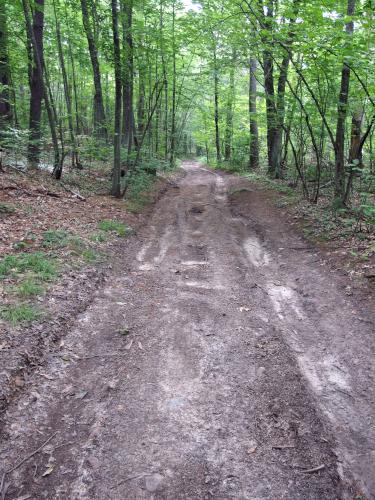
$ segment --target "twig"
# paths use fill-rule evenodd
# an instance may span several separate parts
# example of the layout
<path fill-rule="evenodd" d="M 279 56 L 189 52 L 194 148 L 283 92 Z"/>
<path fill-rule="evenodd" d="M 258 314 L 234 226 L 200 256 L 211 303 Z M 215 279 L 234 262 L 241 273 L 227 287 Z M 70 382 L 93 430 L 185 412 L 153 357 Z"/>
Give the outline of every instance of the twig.
<path fill-rule="evenodd" d="M 110 488 L 112 490 L 131 480 L 137 479 L 139 478 L 151 476 L 151 474 L 147 474 L 143 473 L 144 474 L 140 474 L 128 477 L 129 478 L 126 478 Z"/>
<path fill-rule="evenodd" d="M 9 474 L 16 470 L 17 469 L 27 461 L 37 454 L 39 452 L 56 436 L 58 432 L 57 431 L 51 435 L 39 448 L 34 451 L 24 458 L 14 466 L 12 468 L 5 472 L 5 475 Z"/>
<path fill-rule="evenodd" d="M 72 190 L 65 185 L 66 184 L 60 183 L 63 188 L 64 189 L 68 192 L 75 196 L 77 198 L 81 201 L 86 201 L 86 198 L 84 197 L 79 193 Z"/>
<path fill-rule="evenodd" d="M 6 476 L 10 474 L 17 469 L 22 466 L 22 465 L 33 457 L 43 449 L 57 434 L 57 432 L 55 432 L 38 448 L 20 461 L 14 466 L 10 469 L 5 471 L 2 476 L 0 484 L 0 492 L 2 500 L 4 500 L 6 491 L 6 487 L 5 489 L 4 486 Z"/>
<path fill-rule="evenodd" d="M 98 354 L 90 356 L 82 357 L 78 357 L 74 359 L 78 360 L 87 360 L 99 358 L 108 358 L 121 356 L 127 353 L 123 352 L 118 352 L 120 353 L 108 354 Z"/>
<path fill-rule="evenodd" d="M 304 467 L 298 466 L 294 466 L 294 467 L 303 469 L 301 471 L 301 472 L 306 473 L 313 473 L 318 472 L 324 469 L 325 469 L 325 464 L 322 464 L 318 466 L 313 468 L 307 469 L 302 468 Z"/>

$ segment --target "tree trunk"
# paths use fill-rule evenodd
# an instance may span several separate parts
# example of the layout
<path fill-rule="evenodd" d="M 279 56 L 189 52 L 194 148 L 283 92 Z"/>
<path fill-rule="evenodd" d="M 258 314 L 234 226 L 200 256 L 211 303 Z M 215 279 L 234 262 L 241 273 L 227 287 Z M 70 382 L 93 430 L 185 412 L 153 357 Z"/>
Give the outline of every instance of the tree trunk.
<path fill-rule="evenodd" d="M 345 195 L 343 201 L 344 205 L 348 202 L 352 186 L 353 179 L 355 175 L 355 169 L 362 168 L 362 137 L 361 133 L 363 120 L 364 116 L 364 108 L 361 106 L 353 112 L 352 119 L 351 134 L 349 156 L 349 165 L 350 171 L 349 176 L 346 187 Z"/>
<path fill-rule="evenodd" d="M 344 205 L 345 195 L 345 125 L 347 114 L 349 96 L 350 74 L 350 68 L 344 62 L 341 74 L 341 82 L 338 105 L 338 114 L 336 131 L 335 150 L 335 205 L 340 206 Z M 356 0 L 348 0 L 347 7 L 347 16 L 353 16 L 355 11 L 355 6 Z M 352 36 L 354 29 L 354 25 L 353 21 L 349 21 L 346 25 L 346 32 L 348 36 Z"/>
<path fill-rule="evenodd" d="M 114 161 L 112 179 L 112 187 L 111 194 L 117 198 L 121 198 L 121 118 L 122 96 L 121 62 L 120 45 L 118 24 L 118 4 L 117 0 L 111 0 L 112 14 L 113 44 L 114 58 L 115 80 L 115 107 L 114 130 Z"/>
<path fill-rule="evenodd" d="M 10 90 L 11 82 L 9 62 L 8 55 L 7 38 L 6 11 L 5 0 L 0 0 L 0 87 L 0 129 L 5 125 L 10 123 L 12 119 L 12 110 L 10 100 Z"/>
<path fill-rule="evenodd" d="M 107 138 L 107 132 L 105 122 L 105 115 L 102 90 L 100 69 L 97 48 L 94 34 L 91 26 L 87 3 L 87 0 L 81 0 L 81 5 L 84 29 L 85 31 L 88 43 L 89 51 L 93 72 L 93 78 L 95 91 L 94 100 L 94 131 L 98 137 Z"/>
<path fill-rule="evenodd" d="M 230 70 L 230 78 L 227 104 L 225 137 L 224 142 L 224 156 L 226 161 L 230 161 L 231 157 L 232 149 L 233 123 L 233 111 L 235 91 L 235 66 L 236 56 L 235 51 L 233 51 L 232 60 L 232 64 Z"/>
<path fill-rule="evenodd" d="M 40 159 L 41 145 L 41 119 L 43 92 L 43 67 L 44 63 L 43 44 L 44 14 L 44 0 L 35 0 L 35 9 L 32 22 L 32 34 L 28 34 L 32 45 L 35 39 L 35 45 L 32 49 L 30 84 L 30 97 L 29 120 L 29 126 L 30 132 L 28 148 L 28 163 L 30 168 L 38 168 Z M 39 66 L 37 62 L 38 58 L 40 62 Z"/>
<path fill-rule="evenodd" d="M 250 149 L 249 166 L 251 170 L 255 169 L 259 167 L 259 139 L 258 134 L 257 111 L 257 84 L 256 75 L 257 65 L 257 61 L 253 56 L 250 60 L 250 72 L 249 95 L 250 128 Z"/>
<path fill-rule="evenodd" d="M 169 161 L 171 166 L 173 166 L 175 162 L 176 135 L 176 55 L 175 32 L 175 20 L 176 16 L 175 9 L 175 2 L 173 1 L 172 26 L 172 49 L 173 65 L 172 88 L 172 106 L 171 129 L 171 133 L 170 156 Z"/>
<path fill-rule="evenodd" d="M 270 172 L 273 177 L 278 179 L 282 177 L 281 164 L 283 138 L 285 113 L 285 93 L 286 83 L 290 58 L 289 54 L 284 57 L 280 66 L 280 73 L 278 81 L 276 113 L 275 117 L 276 119 L 276 124 L 274 130 L 273 142 L 271 151 L 270 162 Z"/>
<path fill-rule="evenodd" d="M 55 20 L 56 34 L 58 51 L 59 61 L 63 79 L 64 93 L 65 101 L 67 110 L 69 131 L 71 143 L 71 155 L 72 167 L 81 168 L 81 165 L 79 161 L 78 153 L 74 131 L 71 99 L 67 73 L 65 63 L 62 43 L 61 36 L 60 24 L 58 19 L 56 7 L 56 2 L 57 1 L 53 0 L 53 5 Z"/>
<path fill-rule="evenodd" d="M 53 175 L 58 179 L 60 179 L 62 170 L 62 162 L 60 159 L 60 155 L 58 141 L 57 137 L 56 122 L 53 109 L 51 105 L 49 94 L 49 90 L 43 78 L 43 69 L 42 62 L 39 51 L 40 45 L 38 42 L 34 29 L 35 21 L 33 26 L 29 0 L 22 0 L 28 39 L 29 39 L 32 47 L 33 56 L 36 66 L 34 69 L 33 74 L 37 70 L 38 74 L 41 75 L 40 86 L 41 84 L 41 93 L 44 98 L 46 108 L 50 127 L 54 153 L 54 160 Z M 37 29 L 37 34 L 41 33 Z M 35 0 L 39 2 L 44 0 Z M 39 127 L 40 125 L 40 119 L 39 121 Z"/>
<path fill-rule="evenodd" d="M 220 163 L 221 161 L 221 152 L 220 139 L 219 116 L 219 81 L 217 61 L 216 50 L 216 44 L 214 50 L 214 110 L 215 130 L 215 134 L 216 156 L 217 162 Z"/>
<path fill-rule="evenodd" d="M 132 118 L 133 100 L 133 79 L 134 75 L 133 50 L 132 25 L 133 13 L 133 0 L 122 0 L 121 4 L 122 10 L 123 43 L 123 114 L 122 121 L 123 119 L 122 141 L 130 155 L 133 142 L 133 122 Z"/>

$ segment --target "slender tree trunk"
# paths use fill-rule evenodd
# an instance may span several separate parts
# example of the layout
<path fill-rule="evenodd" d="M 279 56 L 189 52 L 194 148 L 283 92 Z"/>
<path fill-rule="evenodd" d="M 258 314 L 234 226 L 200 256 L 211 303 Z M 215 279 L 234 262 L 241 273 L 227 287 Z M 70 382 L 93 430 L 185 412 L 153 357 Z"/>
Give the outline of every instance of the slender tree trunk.
<path fill-rule="evenodd" d="M 235 51 L 233 51 L 232 58 L 232 62 L 230 70 L 230 80 L 229 84 L 227 105 L 226 116 L 226 123 L 224 145 L 224 156 L 226 161 L 230 161 L 231 157 L 232 149 L 233 123 L 233 112 L 235 92 L 235 68 L 236 56 Z"/>
<path fill-rule="evenodd" d="M 216 44 L 214 47 L 214 110 L 215 130 L 215 134 L 216 156 L 217 162 L 220 163 L 221 161 L 221 154 L 220 135 L 219 112 L 219 81 L 218 70 L 216 48 Z"/>
<path fill-rule="evenodd" d="M 93 78 L 95 91 L 94 100 L 94 131 L 98 137 L 107 138 L 107 132 L 105 122 L 105 115 L 102 90 L 100 69 L 97 48 L 94 33 L 90 23 L 90 19 L 88 9 L 87 0 L 81 0 L 81 4 L 83 23 L 87 39 L 93 72 Z"/>
<path fill-rule="evenodd" d="M 249 95 L 250 128 L 250 149 L 249 166 L 251 170 L 255 169 L 259 167 L 259 139 L 258 134 L 257 111 L 257 81 L 256 76 L 257 64 L 257 60 L 251 56 L 250 61 L 250 72 Z"/>
<path fill-rule="evenodd" d="M 172 106 L 171 129 L 171 136 L 170 157 L 169 161 L 171 166 L 173 166 L 175 162 L 176 135 L 176 77 L 177 79 L 176 70 L 176 55 L 175 32 L 175 20 L 176 16 L 175 9 L 175 2 L 173 2 L 172 25 L 172 49 L 173 65 L 172 88 Z"/>
<path fill-rule="evenodd" d="M 350 74 L 350 69 L 344 62 L 341 74 L 341 81 L 338 105 L 338 114 L 336 131 L 335 150 L 335 204 L 339 206 L 344 204 L 345 196 L 345 125 L 347 114 L 349 96 Z M 353 16 L 355 12 L 355 6 L 356 0 L 348 0 L 347 7 L 347 16 Z M 348 36 L 352 36 L 354 29 L 354 25 L 353 21 L 349 21 L 346 25 L 346 32 Z"/>
<path fill-rule="evenodd" d="M 7 41 L 6 9 L 5 0 L 0 0 L 0 87 L 1 85 L 0 94 L 0 129 L 5 125 L 10 123 L 12 119 L 12 110 L 10 100 L 11 90 L 10 92 L 11 82 L 10 69 L 9 65 Z"/>
<path fill-rule="evenodd" d="M 31 45 L 34 45 L 31 50 L 32 56 L 30 70 L 30 96 L 29 119 L 29 128 L 30 132 L 28 150 L 28 163 L 30 168 L 38 168 L 40 159 L 41 145 L 41 120 L 43 93 L 43 67 L 44 63 L 43 46 L 44 12 L 44 0 L 35 0 L 35 9 L 32 21 L 32 34 L 28 34 Z M 40 62 L 39 66 L 37 62 L 38 58 Z M 27 7 L 30 8 L 27 0 Z M 32 43 L 35 39 L 35 45 Z"/>
<path fill-rule="evenodd" d="M 72 106 L 69 86 L 65 63 L 62 43 L 61 36 L 61 31 L 56 9 L 56 2 L 57 1 L 53 0 L 53 5 L 55 20 L 56 33 L 58 52 L 59 59 L 63 80 L 65 102 L 66 104 L 68 119 L 68 123 L 71 145 L 71 155 L 72 167 L 81 168 L 81 165 L 79 161 L 78 153 L 74 131 L 73 121 Z"/>
<path fill-rule="evenodd" d="M 145 125 L 145 92 L 146 94 L 145 85 L 145 75 L 144 68 L 140 65 L 138 73 L 138 93 L 137 116 L 137 136 L 139 141 L 143 134 L 144 129 Z M 142 65 L 142 62 L 139 63 Z"/>
<path fill-rule="evenodd" d="M 352 118 L 351 135 L 350 141 L 349 160 L 349 165 L 350 171 L 349 176 L 346 187 L 345 195 L 343 201 L 344 205 L 348 202 L 350 194 L 352 187 L 353 179 L 355 175 L 355 169 L 362 168 L 362 145 L 361 147 L 362 139 L 362 126 L 364 115 L 364 108 L 361 106 L 353 112 Z"/>
<path fill-rule="evenodd" d="M 121 118 L 122 96 L 121 60 L 118 21 L 118 4 L 117 0 L 111 0 L 112 14 L 113 43 L 114 57 L 115 81 L 115 107 L 114 130 L 114 161 L 112 179 L 112 187 L 111 194 L 117 198 L 121 198 Z"/>
<path fill-rule="evenodd" d="M 131 153 L 133 141 L 133 132 L 132 128 L 133 122 L 132 118 L 133 100 L 133 80 L 134 76 L 133 47 L 132 26 L 133 12 L 133 0 L 122 0 L 121 4 L 122 10 L 123 43 L 123 118 L 122 142 L 126 146 L 129 155 Z"/>

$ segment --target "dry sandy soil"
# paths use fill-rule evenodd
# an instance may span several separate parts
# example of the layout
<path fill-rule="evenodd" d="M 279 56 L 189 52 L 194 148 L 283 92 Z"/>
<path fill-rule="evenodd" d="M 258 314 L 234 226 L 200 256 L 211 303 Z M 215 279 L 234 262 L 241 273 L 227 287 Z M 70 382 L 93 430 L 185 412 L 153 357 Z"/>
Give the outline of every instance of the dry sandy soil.
<path fill-rule="evenodd" d="M 374 353 L 374 315 L 367 300 L 359 294 L 347 295 L 345 278 L 330 271 L 320 255 L 278 218 L 276 210 L 267 205 L 252 184 L 184 162 L 185 177 L 158 202 L 148 224 L 127 243 L 124 260 L 114 267 L 110 280 L 97 290 L 94 300 L 30 378 L 25 388 L 7 409 L 0 448 L 0 499 L 245 499 L 332 500 L 342 498 L 375 498 Z"/>

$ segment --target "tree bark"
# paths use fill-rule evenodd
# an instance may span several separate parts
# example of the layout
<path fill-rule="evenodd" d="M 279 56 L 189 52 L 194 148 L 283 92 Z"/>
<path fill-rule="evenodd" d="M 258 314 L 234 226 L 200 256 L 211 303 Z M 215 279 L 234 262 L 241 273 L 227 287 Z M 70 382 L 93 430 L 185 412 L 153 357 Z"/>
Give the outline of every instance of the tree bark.
<path fill-rule="evenodd" d="M 122 96 L 121 60 L 118 21 L 118 4 L 117 0 L 111 0 L 112 14 L 113 44 L 115 77 L 115 107 L 114 130 L 114 161 L 112 179 L 112 187 L 111 194 L 117 198 L 121 198 L 121 118 Z"/>
<path fill-rule="evenodd" d="M 65 64 L 61 34 L 60 24 L 58 18 L 56 6 L 56 2 L 57 1 L 53 0 L 53 6 L 55 19 L 56 35 L 60 67 L 63 79 L 64 94 L 67 111 L 68 119 L 68 125 L 70 137 L 71 145 L 71 159 L 73 168 L 81 168 L 81 165 L 79 161 L 77 146 L 74 132 L 73 121 L 72 107 L 70 91 L 68 82 L 68 78 Z"/>
<path fill-rule="evenodd" d="M 33 46 L 31 52 L 32 56 L 30 70 L 30 96 L 29 119 L 29 128 L 30 132 L 28 148 L 28 163 L 30 168 L 38 168 L 40 159 L 41 145 L 41 118 L 43 94 L 43 67 L 44 63 L 43 42 L 44 18 L 44 0 L 35 0 L 35 9 L 32 20 L 32 34 L 28 34 L 32 45 L 35 39 L 35 46 Z M 37 59 L 41 62 L 39 66 Z M 25 16 L 27 15 L 24 8 Z"/>
<path fill-rule="evenodd" d="M 134 72 L 133 49 L 132 24 L 133 16 L 133 0 L 122 0 L 121 4 L 122 12 L 123 42 L 123 114 L 122 121 L 123 119 L 122 141 L 130 155 L 133 142 L 133 121 L 132 117 L 133 107 L 133 84 Z"/>
<path fill-rule="evenodd" d="M 42 62 L 39 51 L 40 45 L 38 43 L 32 22 L 31 10 L 30 9 L 29 0 L 22 0 L 24 14 L 28 38 L 30 41 L 32 48 L 33 56 L 36 66 L 34 69 L 33 73 L 35 73 L 35 68 L 41 77 L 40 83 L 41 87 L 40 91 L 44 99 L 50 126 L 52 140 L 54 152 L 54 159 L 53 174 L 57 179 L 61 179 L 62 167 L 62 162 L 60 158 L 59 146 L 58 142 L 56 126 L 56 122 L 53 109 L 51 105 L 49 94 L 49 90 L 44 80 Z M 36 33 L 40 36 L 40 31 L 36 29 Z M 35 0 L 39 2 L 44 0 Z M 39 128 L 40 126 L 40 119 L 39 121 Z"/>
<path fill-rule="evenodd" d="M 0 126 L 1 128 L 11 122 L 12 118 L 12 110 L 10 100 L 10 93 L 11 79 L 8 55 L 7 36 L 6 9 L 5 0 L 0 0 L 0 83 L 1 87 L 0 94 Z"/>
<path fill-rule="evenodd" d="M 176 77 L 177 79 L 176 70 L 176 54 L 175 31 L 175 21 L 176 17 L 175 8 L 175 3 L 173 0 L 172 25 L 172 50 L 173 64 L 172 87 L 172 92 L 171 129 L 171 133 L 170 156 L 169 161 L 171 166 L 173 166 L 175 162 L 176 136 Z"/>
<path fill-rule="evenodd" d="M 84 28 L 87 38 L 93 73 L 93 79 L 95 91 L 94 98 L 94 130 L 97 136 L 103 138 L 107 139 L 107 132 L 105 122 L 105 115 L 102 90 L 100 68 L 96 43 L 94 33 L 90 23 L 90 19 L 88 9 L 87 0 L 81 0 L 81 6 Z"/>
<path fill-rule="evenodd" d="M 341 74 L 341 81 L 338 105 L 338 112 L 336 132 L 335 149 L 335 205 L 340 206 L 344 205 L 345 195 L 345 125 L 347 114 L 349 96 L 350 74 L 350 68 L 344 61 Z M 355 8 L 356 0 L 348 0 L 347 7 L 347 16 L 353 16 L 355 12 Z M 353 35 L 354 27 L 353 21 L 349 21 L 346 25 L 346 34 L 351 37 Z"/>
<path fill-rule="evenodd" d="M 221 148 L 220 141 L 219 106 L 219 81 L 218 70 L 216 48 L 216 44 L 214 47 L 214 110 L 215 132 L 216 158 L 218 163 L 222 162 L 221 161 Z"/>
<path fill-rule="evenodd" d="M 250 72 L 249 95 L 249 102 L 250 124 L 250 147 L 249 168 L 253 170 L 259 167 L 259 139 L 258 134 L 257 111 L 257 82 L 256 78 L 257 62 L 256 58 L 250 57 Z"/>
<path fill-rule="evenodd" d="M 233 51 L 232 58 L 232 62 L 230 70 L 230 79 L 229 84 L 227 104 L 226 117 L 226 123 L 224 145 L 224 154 L 225 160 L 229 162 L 231 160 L 232 152 L 233 121 L 233 113 L 235 89 L 235 66 L 236 56 L 235 51 Z"/>

